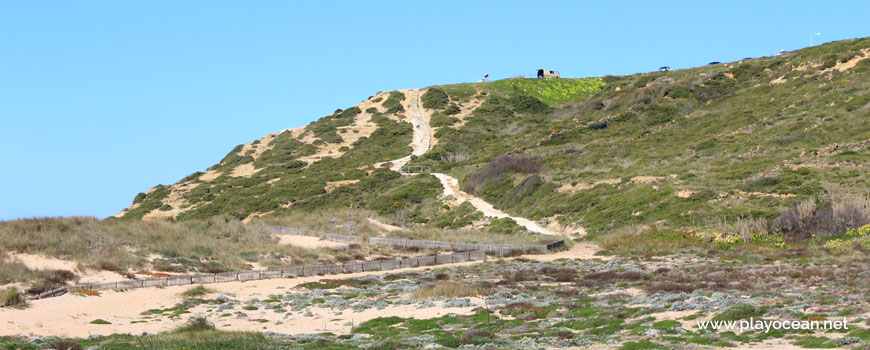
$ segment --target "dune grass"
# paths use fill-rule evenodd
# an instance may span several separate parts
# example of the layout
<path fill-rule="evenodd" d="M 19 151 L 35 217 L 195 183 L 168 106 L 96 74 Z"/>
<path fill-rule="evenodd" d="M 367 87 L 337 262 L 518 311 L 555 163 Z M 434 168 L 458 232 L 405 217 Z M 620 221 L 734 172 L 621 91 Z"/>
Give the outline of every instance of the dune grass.
<path fill-rule="evenodd" d="M 151 253 L 161 257 L 154 262 L 155 268 L 175 272 L 217 272 L 223 270 L 238 270 L 250 268 L 249 263 L 255 262 L 271 267 L 311 264 L 321 261 L 332 261 L 331 251 L 323 249 L 309 249 L 293 246 L 277 244 L 277 239 L 264 225 L 258 224 L 249 225 L 228 217 L 219 216 L 204 220 L 193 220 L 180 223 L 160 220 L 140 221 L 100 220 L 86 217 L 52 218 L 37 218 L 0 222 L 0 250 L 42 255 L 79 262 L 90 268 L 121 272 L 144 268 Z M 24 266 L 0 257 L 0 283 L 33 280 L 38 274 Z"/>
<path fill-rule="evenodd" d="M 457 281 L 439 281 L 434 284 L 421 287 L 420 289 L 413 293 L 412 297 L 416 299 L 425 299 L 442 296 L 450 298 L 454 298 L 475 296 L 488 295 L 492 293 L 492 291 L 481 287 Z"/>
<path fill-rule="evenodd" d="M 14 287 L 10 287 L 2 290 L 0 290 L 0 305 L 6 307 L 23 308 L 27 306 L 26 300 L 22 294 L 18 289 Z"/>
<path fill-rule="evenodd" d="M 181 297 L 190 298 L 200 297 L 209 294 L 216 293 L 217 291 L 213 289 L 206 287 L 202 285 L 196 285 L 198 286 L 192 287 L 181 293 Z"/>

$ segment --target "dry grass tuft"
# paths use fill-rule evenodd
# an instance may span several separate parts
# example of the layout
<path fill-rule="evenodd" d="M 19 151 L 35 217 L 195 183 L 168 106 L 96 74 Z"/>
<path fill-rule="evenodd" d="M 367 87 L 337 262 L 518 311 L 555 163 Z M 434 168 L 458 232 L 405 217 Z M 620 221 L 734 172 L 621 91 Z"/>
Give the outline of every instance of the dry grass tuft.
<path fill-rule="evenodd" d="M 475 285 L 452 281 L 440 281 L 434 284 L 424 286 L 412 294 L 414 299 L 426 299 L 441 296 L 452 298 L 487 295 L 491 294 L 491 290 Z"/>
<path fill-rule="evenodd" d="M 11 287 L 0 291 L 0 305 L 5 307 L 24 308 L 27 306 L 26 300 L 22 294 L 16 287 Z"/>
<path fill-rule="evenodd" d="M 86 289 L 78 289 L 70 291 L 70 293 L 82 295 L 87 296 L 99 296 L 102 294 L 99 292 L 94 290 Z"/>

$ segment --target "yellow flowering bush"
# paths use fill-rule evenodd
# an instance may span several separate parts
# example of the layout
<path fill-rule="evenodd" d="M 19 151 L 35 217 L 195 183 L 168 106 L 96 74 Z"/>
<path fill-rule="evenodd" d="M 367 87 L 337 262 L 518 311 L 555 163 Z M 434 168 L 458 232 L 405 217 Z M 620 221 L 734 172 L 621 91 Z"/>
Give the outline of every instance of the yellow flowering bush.
<path fill-rule="evenodd" d="M 824 248 L 833 254 L 842 254 L 848 251 L 852 247 L 852 242 L 847 240 L 839 239 L 835 239 L 830 241 L 829 241 L 824 244 Z"/>

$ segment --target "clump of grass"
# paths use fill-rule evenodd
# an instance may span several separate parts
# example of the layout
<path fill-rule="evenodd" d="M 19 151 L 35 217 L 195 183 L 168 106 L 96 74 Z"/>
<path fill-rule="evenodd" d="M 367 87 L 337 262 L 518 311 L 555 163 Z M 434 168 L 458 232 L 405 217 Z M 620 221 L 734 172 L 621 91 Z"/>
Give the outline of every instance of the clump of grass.
<path fill-rule="evenodd" d="M 72 340 L 59 340 L 48 344 L 48 349 L 61 350 L 82 350 L 84 346 Z"/>
<path fill-rule="evenodd" d="M 199 286 L 192 287 L 181 293 L 181 296 L 188 298 L 193 298 L 203 296 L 211 293 L 215 293 L 216 290 L 206 287 L 202 285 L 197 285 Z"/>
<path fill-rule="evenodd" d="M 733 306 L 712 318 L 713 321 L 729 321 L 746 320 L 752 317 L 758 317 L 762 314 L 761 310 L 757 307 L 753 305 L 749 304 L 742 303 Z"/>
<path fill-rule="evenodd" d="M 20 291 L 15 287 L 11 287 L 0 291 L 0 305 L 6 307 L 23 308 L 27 307 L 26 300 Z"/>
<path fill-rule="evenodd" d="M 112 324 L 111 322 L 101 319 L 96 319 L 88 323 L 92 324 L 103 325 L 108 325 Z"/>
<path fill-rule="evenodd" d="M 275 257 L 264 264 L 271 267 L 287 267 L 286 260 L 301 265 L 314 264 L 319 255 L 319 251 L 288 245 L 278 245 L 272 232 L 261 223 L 247 224 L 227 216 L 215 216 L 207 219 L 173 222 L 160 220 L 132 221 L 109 219 L 102 220 L 84 217 L 24 219 L 0 222 L 0 239 L 3 250 L 54 257 L 67 256 L 67 260 L 79 262 L 85 266 L 122 272 L 143 268 L 148 262 L 144 255 L 148 253 L 158 253 L 163 257 L 158 263 L 172 268 L 173 272 L 231 270 L 245 269 L 249 262 L 260 261 L 264 256 Z M 61 271 L 38 272 L 29 270 L 21 264 L 7 259 L 0 258 L 0 284 L 14 282 L 47 281 L 32 284 L 42 290 L 57 288 L 75 276 L 70 273 Z M 125 246 L 131 247 L 136 251 L 126 251 Z"/>
<path fill-rule="evenodd" d="M 451 281 L 439 281 L 437 283 L 423 287 L 413 293 L 413 297 L 417 299 L 426 299 L 434 297 L 442 296 L 450 298 L 476 296 L 483 295 L 487 295 L 492 292 L 488 289 L 466 283 Z"/>
<path fill-rule="evenodd" d="M 298 285 L 297 288 L 301 288 L 313 290 L 316 289 L 333 289 L 338 288 L 344 286 L 350 286 L 356 288 L 360 288 L 367 285 L 374 284 L 376 281 L 365 279 L 324 279 L 317 282 L 313 282 L 305 283 Z"/>
<path fill-rule="evenodd" d="M 183 332 L 195 332 L 204 331 L 215 330 L 215 325 L 203 317 L 195 317 L 187 321 L 183 326 L 179 327 L 176 331 Z"/>

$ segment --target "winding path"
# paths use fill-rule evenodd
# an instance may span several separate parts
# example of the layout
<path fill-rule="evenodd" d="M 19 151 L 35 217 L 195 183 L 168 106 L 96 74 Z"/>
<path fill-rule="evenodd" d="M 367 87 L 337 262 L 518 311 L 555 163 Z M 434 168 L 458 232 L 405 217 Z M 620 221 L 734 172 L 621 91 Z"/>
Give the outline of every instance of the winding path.
<path fill-rule="evenodd" d="M 529 219 L 510 215 L 495 208 L 489 203 L 480 198 L 467 193 L 461 190 L 457 179 L 442 173 L 431 173 L 439 179 L 444 189 L 443 195 L 454 197 L 459 203 L 468 202 L 487 217 L 502 218 L 511 218 L 521 226 L 532 232 L 549 235 L 562 235 L 562 233 L 548 229 Z M 409 102 L 410 121 L 413 126 L 414 134 L 411 146 L 413 150 L 412 155 L 421 156 L 431 149 L 431 129 L 420 108 L 419 100 L 420 96 L 419 89 L 411 90 L 411 98 Z M 392 161 L 390 169 L 399 172 L 410 161 L 411 155 Z"/>
<path fill-rule="evenodd" d="M 0 309 L 0 335 L 62 335 L 83 337 L 93 334 L 159 332 L 171 330 L 184 322 L 184 318 L 140 323 L 143 310 L 169 308 L 184 299 L 179 294 L 190 287 L 185 285 L 161 288 L 145 288 L 126 291 L 105 291 L 101 297 L 86 297 L 70 294 L 52 298 L 31 301 L 28 309 L 21 310 L 6 308 Z M 344 312 L 339 317 L 331 313 L 314 317 L 294 317 L 283 320 L 282 326 L 273 326 L 273 330 L 289 333 L 315 333 L 325 331 L 348 333 L 352 327 L 347 326 L 347 322 L 361 322 L 386 315 L 397 315 L 424 318 L 436 317 L 443 313 L 472 313 L 472 307 L 461 309 L 433 309 L 439 315 L 430 315 L 431 311 L 403 308 L 376 310 L 365 314 Z M 283 294 L 290 288 L 305 282 L 312 282 L 325 278 L 321 276 L 218 283 L 208 285 L 222 293 L 237 293 L 240 300 L 255 297 L 262 298 L 271 294 Z M 509 217 L 530 231 L 550 235 L 562 235 L 526 218 L 511 216 L 495 208 L 484 200 L 460 190 L 457 179 L 443 173 L 432 173 L 443 183 L 445 195 L 454 197 L 460 202 L 469 202 L 486 216 L 500 218 Z M 413 90 L 409 108 L 414 131 L 412 155 L 420 156 L 428 152 L 431 146 L 431 133 L 429 125 L 419 108 L 419 90 Z M 524 256 L 541 261 L 551 261 L 557 259 L 579 259 L 608 258 L 595 256 L 596 246 L 585 242 L 576 242 L 570 249 L 553 254 L 529 255 Z M 259 331 L 262 325 L 248 320 L 232 321 L 228 318 L 221 323 L 221 329 Z M 353 273 L 331 275 L 327 278 L 346 278 L 431 269 L 427 266 L 375 272 Z M 411 155 L 392 161 L 390 169 L 398 171 L 410 161 Z M 479 264 L 480 260 L 439 265 L 443 267 Z M 89 322 L 97 318 L 112 321 L 112 325 L 96 325 Z M 205 311 L 201 308 L 193 310 L 200 315 Z"/>

